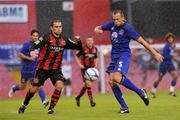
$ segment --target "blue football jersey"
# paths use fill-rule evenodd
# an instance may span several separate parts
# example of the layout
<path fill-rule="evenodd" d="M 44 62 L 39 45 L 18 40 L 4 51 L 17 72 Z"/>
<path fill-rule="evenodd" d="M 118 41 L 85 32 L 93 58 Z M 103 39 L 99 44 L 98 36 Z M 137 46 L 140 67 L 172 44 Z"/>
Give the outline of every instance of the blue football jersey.
<path fill-rule="evenodd" d="M 102 30 L 105 31 L 110 31 L 111 33 L 111 41 L 112 45 L 111 56 L 112 59 L 117 58 L 118 58 L 123 55 L 127 55 L 129 56 L 131 55 L 131 51 L 129 45 L 131 39 L 136 40 L 141 36 L 135 31 L 133 27 L 126 22 L 121 26 L 117 27 L 116 25 L 115 27 L 114 21 L 110 21 L 102 25 L 101 26 Z"/>
<path fill-rule="evenodd" d="M 172 61 L 173 57 L 173 52 L 174 54 L 175 47 L 170 47 L 172 46 L 168 43 L 166 43 L 165 48 L 164 46 L 162 54 L 164 58 L 164 61 Z"/>
<path fill-rule="evenodd" d="M 24 74 L 29 74 L 34 75 L 35 73 L 36 66 L 37 60 L 37 59 L 34 61 L 30 61 L 22 59 L 21 62 L 21 66 L 22 64 L 21 69 L 21 73 Z M 30 56 L 30 52 L 29 48 L 33 43 L 33 41 L 29 41 L 25 43 L 24 42 L 22 49 L 21 48 L 20 52 L 27 56 Z"/>

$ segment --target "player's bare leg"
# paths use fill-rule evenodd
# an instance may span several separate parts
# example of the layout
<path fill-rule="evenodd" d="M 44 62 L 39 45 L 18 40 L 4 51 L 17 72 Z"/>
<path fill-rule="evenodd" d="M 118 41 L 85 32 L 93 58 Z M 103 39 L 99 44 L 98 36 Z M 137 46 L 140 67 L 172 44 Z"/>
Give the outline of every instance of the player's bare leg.
<path fill-rule="evenodd" d="M 79 94 L 77 94 L 79 95 L 75 97 L 76 103 L 77 106 L 80 107 L 80 98 L 83 96 L 87 89 L 85 85 L 84 83 L 84 85 L 81 89 Z"/>
<path fill-rule="evenodd" d="M 28 83 L 20 83 L 22 84 L 17 84 L 12 86 L 8 93 L 8 95 L 11 99 L 13 96 L 13 95 L 16 91 L 23 90 L 26 88 L 27 84 Z"/>
<path fill-rule="evenodd" d="M 157 88 L 160 82 L 162 81 L 163 77 L 164 76 L 159 76 L 158 78 L 154 83 L 152 88 L 150 92 L 153 98 L 156 98 L 156 94 Z"/>
<path fill-rule="evenodd" d="M 139 88 L 127 78 L 125 78 L 127 77 L 118 72 L 115 72 L 113 77 L 113 81 L 120 84 L 129 89 L 137 93 L 141 98 L 145 104 L 146 105 L 148 106 L 149 104 L 149 98 L 148 97 L 145 89 L 141 89 Z"/>
<path fill-rule="evenodd" d="M 50 105 L 48 109 L 48 114 L 54 114 L 55 113 L 54 108 L 58 102 L 61 95 L 61 92 L 64 86 L 63 82 L 59 80 L 57 82 L 56 80 L 55 89 L 51 97 L 51 100 Z"/>
<path fill-rule="evenodd" d="M 24 101 L 21 107 L 19 108 L 18 113 L 20 114 L 24 113 L 24 112 L 28 105 L 31 99 L 34 95 L 38 89 L 38 86 L 35 86 L 33 84 L 27 93 Z"/>
<path fill-rule="evenodd" d="M 91 107 L 95 107 L 96 103 L 94 102 L 91 88 L 92 84 L 92 82 L 88 80 L 86 80 L 85 83 L 86 89 L 87 87 L 87 92 L 89 99 Z"/>
<path fill-rule="evenodd" d="M 176 97 L 175 91 L 175 87 L 177 82 L 177 73 L 174 71 L 170 72 L 170 73 L 173 79 L 171 82 L 171 85 L 169 91 L 169 95 L 171 95 L 175 97 Z"/>

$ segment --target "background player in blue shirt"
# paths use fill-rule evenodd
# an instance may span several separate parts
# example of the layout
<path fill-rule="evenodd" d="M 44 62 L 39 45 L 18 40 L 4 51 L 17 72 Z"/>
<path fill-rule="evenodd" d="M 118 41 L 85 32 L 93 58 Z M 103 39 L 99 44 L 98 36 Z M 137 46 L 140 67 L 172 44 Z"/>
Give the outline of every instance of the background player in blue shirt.
<path fill-rule="evenodd" d="M 39 32 L 36 30 L 32 30 L 31 33 L 31 40 L 28 41 L 24 43 L 22 49 L 20 51 L 19 56 L 21 59 L 22 60 L 21 65 L 22 65 L 21 68 L 21 82 L 20 84 L 16 84 L 12 86 L 8 94 L 9 97 L 11 98 L 16 91 L 23 90 L 26 88 L 27 84 L 27 83 L 30 79 L 31 84 L 34 79 L 35 72 L 36 68 L 37 59 L 37 55 L 36 58 L 31 56 L 30 57 L 30 52 L 29 48 L 34 42 L 35 41 L 39 39 Z M 39 95 L 41 99 L 44 106 L 46 107 L 49 103 L 46 99 L 45 93 L 42 87 L 41 89 L 40 87 L 39 91 Z"/>
<path fill-rule="evenodd" d="M 163 60 L 163 56 L 157 52 L 152 48 L 150 46 L 134 29 L 134 28 L 127 23 L 121 10 L 115 10 L 112 15 L 112 20 L 100 26 L 95 27 L 94 31 L 96 32 L 94 33 L 100 34 L 104 32 L 102 31 L 110 31 L 111 33 L 111 41 L 112 45 L 111 56 L 111 62 L 108 67 L 107 71 L 109 74 L 109 83 L 112 88 L 112 90 L 118 102 L 120 103 L 121 107 L 119 113 L 129 113 L 129 109 L 122 96 L 122 92 L 118 86 L 119 84 L 135 92 L 139 95 L 146 105 L 150 104 L 149 103 L 149 99 L 148 98 L 145 90 L 139 88 L 130 81 L 126 76 L 129 67 L 131 55 L 131 51 L 129 47 L 129 43 L 131 39 L 135 40 L 141 44 L 151 53 L 152 53 L 157 61 L 161 61 Z"/>
<path fill-rule="evenodd" d="M 159 75 L 156 81 L 154 82 L 153 87 L 151 91 L 152 97 L 155 98 L 156 96 L 156 90 L 160 82 L 163 78 L 163 76 L 167 73 L 165 72 L 169 72 L 173 79 L 171 82 L 171 85 L 169 91 L 169 95 L 176 96 L 175 91 L 175 87 L 177 80 L 177 74 L 175 70 L 175 67 L 173 63 L 174 56 L 173 58 L 175 47 L 175 41 L 174 43 L 175 35 L 172 33 L 167 33 L 165 37 L 166 44 L 165 45 L 163 49 L 162 54 L 164 58 L 163 62 L 160 63 L 159 71 Z"/>

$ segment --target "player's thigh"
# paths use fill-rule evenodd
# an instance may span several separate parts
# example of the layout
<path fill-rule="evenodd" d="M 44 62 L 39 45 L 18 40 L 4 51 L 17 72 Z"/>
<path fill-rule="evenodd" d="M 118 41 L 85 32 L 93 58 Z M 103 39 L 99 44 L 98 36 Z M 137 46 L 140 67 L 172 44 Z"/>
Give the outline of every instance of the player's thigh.
<path fill-rule="evenodd" d="M 61 87 L 62 85 L 62 83 L 64 83 L 66 79 L 64 77 L 61 70 L 54 70 L 52 71 L 51 72 L 51 76 L 50 77 L 51 81 L 54 86 L 56 85 L 57 87 Z"/>
<path fill-rule="evenodd" d="M 20 89 L 23 90 L 26 88 L 27 84 L 28 83 L 21 83 L 20 85 Z"/>
<path fill-rule="evenodd" d="M 107 68 L 106 72 L 109 74 L 110 77 L 112 72 L 113 74 L 114 70 L 116 61 L 114 58 L 113 61 L 112 59 L 108 67 Z"/>
<path fill-rule="evenodd" d="M 86 80 L 85 83 L 86 88 L 87 87 L 91 87 L 92 86 L 92 82 L 90 80 Z"/>
<path fill-rule="evenodd" d="M 49 75 L 50 77 L 49 71 L 43 70 L 37 70 L 33 81 L 32 84 L 32 85 L 36 86 L 40 87 L 38 86 L 43 86 L 45 81 L 49 78 Z"/>
<path fill-rule="evenodd" d="M 27 83 L 29 79 L 30 78 L 28 74 L 25 74 L 21 73 L 21 84 L 27 84 Z"/>
<path fill-rule="evenodd" d="M 81 74 L 83 82 L 87 81 L 86 80 L 85 71 L 87 69 L 81 69 Z"/>
<path fill-rule="evenodd" d="M 172 79 L 177 79 L 177 72 L 174 70 L 170 72 L 170 75 L 174 78 Z"/>
<path fill-rule="evenodd" d="M 166 63 L 161 63 L 159 67 L 159 74 L 158 72 L 159 77 L 163 77 L 166 73 L 168 69 L 167 70 L 168 67 Z"/>
<path fill-rule="evenodd" d="M 117 72 L 113 73 L 113 82 L 117 83 L 121 83 L 120 82 L 123 76 L 121 72 Z"/>
<path fill-rule="evenodd" d="M 117 83 L 114 83 L 113 81 L 113 77 L 114 73 L 109 73 L 108 76 L 109 74 L 109 78 L 108 82 L 111 87 Z"/>
<path fill-rule="evenodd" d="M 60 80 L 57 80 L 55 84 L 54 85 L 55 89 L 61 91 L 62 90 L 64 86 L 64 82 Z"/>
<path fill-rule="evenodd" d="M 116 63 L 115 64 L 114 71 L 115 73 L 118 72 L 125 76 L 126 76 L 126 75 L 128 72 L 130 62 L 130 58 L 127 56 L 122 56 L 115 61 Z M 114 75 L 118 77 L 122 75 L 116 74 Z"/>
<path fill-rule="evenodd" d="M 171 71 L 175 71 L 176 69 L 173 63 L 174 62 L 169 62 L 168 65 L 168 72 Z"/>

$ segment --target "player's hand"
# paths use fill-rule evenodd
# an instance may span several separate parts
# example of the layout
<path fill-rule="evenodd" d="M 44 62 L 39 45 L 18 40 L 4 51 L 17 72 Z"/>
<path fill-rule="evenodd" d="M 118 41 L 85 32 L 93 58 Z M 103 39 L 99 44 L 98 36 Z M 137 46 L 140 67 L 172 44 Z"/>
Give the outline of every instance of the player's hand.
<path fill-rule="evenodd" d="M 31 61 L 34 61 L 36 57 L 36 52 L 35 51 L 31 51 L 30 54 L 31 57 L 30 58 Z"/>
<path fill-rule="evenodd" d="M 74 39 L 74 41 L 79 42 L 77 41 L 81 41 L 80 38 L 80 36 L 75 36 Z"/>
<path fill-rule="evenodd" d="M 100 26 L 96 26 L 98 27 L 95 27 L 94 32 L 98 34 L 102 34 L 103 32 L 103 31 Z"/>
<path fill-rule="evenodd" d="M 83 69 L 85 68 L 84 65 L 80 65 L 80 68 Z"/>
<path fill-rule="evenodd" d="M 155 58 L 158 62 L 162 62 L 164 58 L 161 54 L 157 53 L 156 55 L 155 53 Z"/>

